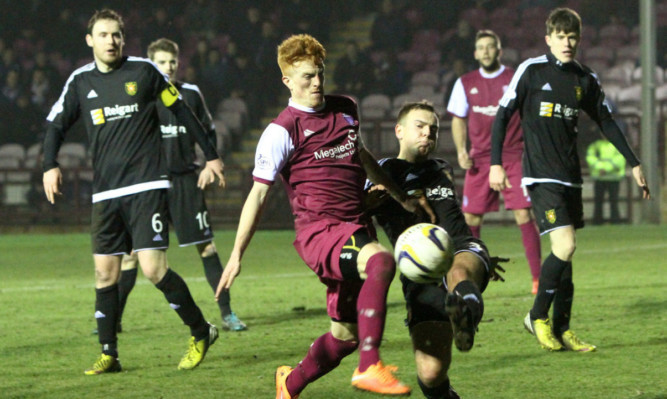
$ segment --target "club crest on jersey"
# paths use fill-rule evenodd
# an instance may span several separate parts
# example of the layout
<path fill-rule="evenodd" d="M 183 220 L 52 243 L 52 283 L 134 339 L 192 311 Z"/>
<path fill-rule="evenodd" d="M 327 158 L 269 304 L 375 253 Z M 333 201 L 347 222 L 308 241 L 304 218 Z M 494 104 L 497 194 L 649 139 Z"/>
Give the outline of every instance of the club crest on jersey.
<path fill-rule="evenodd" d="M 133 96 L 137 93 L 137 91 L 138 87 L 137 82 L 126 82 L 125 85 L 125 90 L 128 95 Z"/>
<path fill-rule="evenodd" d="M 556 216 L 555 209 L 550 209 L 545 212 L 545 215 L 548 222 L 552 224 L 555 223 L 556 219 Z"/>
<path fill-rule="evenodd" d="M 575 89 L 575 93 L 576 99 L 577 101 L 581 101 L 581 100 L 583 96 L 583 91 L 582 87 L 578 86 L 575 86 L 574 89 Z"/>

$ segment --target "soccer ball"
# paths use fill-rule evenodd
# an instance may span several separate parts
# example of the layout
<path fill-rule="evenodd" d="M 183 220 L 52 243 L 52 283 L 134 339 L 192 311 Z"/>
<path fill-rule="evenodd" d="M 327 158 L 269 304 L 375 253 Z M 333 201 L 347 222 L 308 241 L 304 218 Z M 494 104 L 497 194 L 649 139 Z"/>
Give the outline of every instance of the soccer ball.
<path fill-rule="evenodd" d="M 441 281 L 450 268 L 453 260 L 454 248 L 452 239 L 444 228 L 430 223 L 420 223 L 407 228 L 398 238 L 395 245 L 394 256 L 401 273 L 411 280 L 418 283 L 429 283 Z"/>

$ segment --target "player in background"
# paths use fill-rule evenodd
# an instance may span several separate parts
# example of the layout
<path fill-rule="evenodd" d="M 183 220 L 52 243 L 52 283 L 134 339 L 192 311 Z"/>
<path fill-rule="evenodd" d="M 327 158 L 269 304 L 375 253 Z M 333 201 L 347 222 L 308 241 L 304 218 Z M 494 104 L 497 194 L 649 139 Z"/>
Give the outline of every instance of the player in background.
<path fill-rule="evenodd" d="M 197 187 L 197 170 L 199 166 L 196 158 L 194 137 L 188 132 L 186 127 L 178 123 L 176 116 L 163 105 L 158 103 L 158 111 L 164 148 L 172 186 L 168 191 L 169 214 L 181 247 L 194 246 L 202 261 L 206 278 L 215 293 L 223 270 L 213 239 L 213 231 L 210 225 L 208 211 L 205 201 L 204 192 Z M 176 79 L 179 63 L 179 48 L 177 43 L 165 38 L 160 38 L 149 45 L 147 53 L 150 60 L 154 62 L 160 71 L 169 77 L 171 83 L 175 86 L 206 130 L 210 141 L 216 144 L 216 131 L 209 111 L 197 85 L 181 82 Z M 118 324 L 120 332 L 122 315 L 128 297 L 136 282 L 138 259 L 136 252 L 123 257 L 119 287 L 120 309 Z M 246 326 L 231 309 L 229 291 L 224 291 L 217 300 L 221 313 L 223 329 L 234 331 L 246 331 Z"/>
<path fill-rule="evenodd" d="M 289 37 L 278 46 L 278 63 L 282 73 L 282 81 L 291 93 L 288 105 L 266 128 L 257 145 L 253 175 L 254 183 L 243 207 L 233 249 L 217 290 L 217 295 L 230 288 L 241 269 L 241 260 L 256 230 L 270 188 L 278 177 L 282 178 L 295 218 L 295 248 L 301 257 L 327 287 L 327 312 L 331 319 L 330 331 L 321 336 L 311 345 L 305 358 L 294 368 L 282 365 L 276 372 L 276 399 L 294 399 L 310 383 L 334 369 L 344 357 L 360 349 L 360 361 L 352 379 L 352 385 L 359 389 L 385 394 L 401 395 L 410 393 L 410 388 L 394 378 L 392 366 L 385 366 L 380 359 L 379 350 L 383 334 L 386 312 L 386 297 L 396 269 L 393 255 L 377 241 L 372 221 L 365 217 L 363 203 L 365 178 L 387 186 L 389 191 L 407 210 L 418 211 L 425 202 L 424 198 L 410 198 L 384 174 L 374 158 L 364 147 L 361 139 L 357 104 L 349 97 L 324 94 L 324 63 L 326 52 L 323 46 L 311 35 L 301 34 Z"/>
<path fill-rule="evenodd" d="M 453 399 L 459 397 L 452 387 L 448 375 L 451 360 L 452 340 L 460 351 L 469 351 L 473 346 L 475 332 L 485 310 L 482 294 L 491 276 L 495 279 L 502 279 L 495 271 L 497 260 L 492 261 L 483 242 L 472 235 L 460 207 L 454 184 L 450 165 L 442 159 L 429 158 L 438 140 L 439 119 L 431 103 L 424 101 L 403 104 L 399 112 L 395 131 L 400 147 L 398 157 L 379 160 L 385 172 L 410 195 L 425 195 L 437 217 L 435 224 L 445 228 L 454 241 L 455 254 L 452 266 L 442 284 L 426 284 L 414 282 L 400 275 L 407 309 L 407 323 L 412 341 L 417 369 L 418 383 L 424 396 L 429 399 Z M 399 203 L 389 198 L 381 187 L 367 184 L 370 190 L 368 200 L 370 210 L 394 246 L 399 235 L 407 228 L 422 221 L 415 215 L 404 210 Z"/>
<path fill-rule="evenodd" d="M 479 69 L 464 74 L 456 81 L 446 110 L 452 115 L 452 133 L 458 156 L 458 163 L 466 172 L 464 183 L 462 208 L 466 221 L 475 237 L 480 237 L 484 214 L 499 210 L 499 192 L 492 190 L 487 183 L 490 166 L 491 146 L 491 131 L 498 104 L 515 71 L 500 63 L 502 48 L 500 38 L 491 30 L 482 30 L 476 34 L 474 57 L 479 63 Z M 532 276 L 532 293 L 536 294 L 540 274 L 541 254 L 540 239 L 534 216 L 532 212 L 530 198 L 521 186 L 521 156 L 523 152 L 523 141 L 519 117 L 518 113 L 510 120 L 503 148 L 503 162 L 512 186 L 502 191 L 505 209 L 512 210 L 517 225 L 521 233 L 525 254 Z M 469 140 L 470 151 L 466 148 Z"/>
<path fill-rule="evenodd" d="M 193 369 L 202 361 L 209 347 L 219 336 L 216 327 L 206 321 L 194 301 L 186 284 L 179 275 L 167 266 L 168 226 L 167 190 L 170 185 L 161 149 L 161 137 L 156 103 L 161 101 L 195 137 L 205 153 L 207 161 L 198 183 L 201 189 L 218 178 L 224 186 L 223 164 L 201 125 L 173 85 L 148 59 L 123 56 L 124 24 L 121 16 L 110 9 L 95 12 L 88 23 L 86 41 L 93 51 L 94 61 L 74 71 L 68 79 L 61 95 L 48 116 L 48 125 L 44 142 L 43 184 L 47 200 L 53 204 L 57 195 L 61 195 L 62 174 L 56 160 L 58 152 L 68 130 L 79 117 L 83 118 L 87 130 L 94 168 L 91 227 L 96 292 L 95 315 L 103 353 L 85 375 L 122 371 L 118 356 L 116 325 L 119 313 L 118 281 L 122 256 L 134 250 L 137 254 L 144 274 L 164 295 L 168 302 L 191 331 L 188 350 L 179 363 L 178 369 Z"/>
<path fill-rule="evenodd" d="M 614 119 L 596 74 L 575 59 L 581 35 L 581 19 L 576 12 L 568 8 L 557 8 L 550 13 L 546 23 L 546 43 L 550 50 L 547 54 L 524 61 L 519 67 L 503 97 L 493 126 L 491 164 L 489 183 L 492 189 L 499 191 L 512 186 L 503 167 L 503 145 L 508 124 L 515 111 L 520 111 L 525 144 L 522 185 L 528 189 L 541 234 L 548 234 L 551 242 L 551 252 L 543 262 L 538 291 L 532 308 L 524 320 L 524 325 L 543 348 L 553 351 L 564 349 L 585 352 L 594 351 L 596 346 L 580 340 L 569 327 L 574 293 L 572 258 L 576 247 L 575 230 L 584 227 L 583 214 L 581 165 L 577 147 L 577 126 L 579 110 L 583 109 L 601 128 L 603 133 L 623 155 L 631 166 L 634 179 L 643 190 L 643 198 L 648 199 L 650 195 L 640 163 Z M 553 319 L 549 320 L 549 310 L 553 303 Z"/>

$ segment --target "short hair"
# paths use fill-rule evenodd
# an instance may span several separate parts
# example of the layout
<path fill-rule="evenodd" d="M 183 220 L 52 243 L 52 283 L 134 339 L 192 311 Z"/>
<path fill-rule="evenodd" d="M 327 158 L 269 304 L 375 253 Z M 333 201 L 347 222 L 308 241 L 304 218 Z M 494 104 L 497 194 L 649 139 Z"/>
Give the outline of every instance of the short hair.
<path fill-rule="evenodd" d="M 100 20 L 113 20 L 118 22 L 121 33 L 125 38 L 124 24 L 123 19 L 120 14 L 113 10 L 109 9 L 103 9 L 101 10 L 97 10 L 89 20 L 87 27 L 87 33 L 92 35 L 92 31 L 95 24 L 97 22 Z"/>
<path fill-rule="evenodd" d="M 147 53 L 148 57 L 152 60 L 156 52 L 161 51 L 173 54 L 177 59 L 179 55 L 179 47 L 177 43 L 171 40 L 164 38 L 160 38 L 150 43 L 147 49 Z"/>
<path fill-rule="evenodd" d="M 563 7 L 561 8 L 557 8 L 551 11 L 546 21 L 546 34 L 549 35 L 554 32 L 574 33 L 581 36 L 582 26 L 581 18 L 577 12 L 569 8 Z"/>
<path fill-rule="evenodd" d="M 320 42 L 313 37 L 307 34 L 293 35 L 283 41 L 277 48 L 277 61 L 283 75 L 287 74 L 295 63 L 305 60 L 310 60 L 316 65 L 323 66 L 326 55 L 326 51 Z"/>
<path fill-rule="evenodd" d="M 427 100 L 420 100 L 422 101 L 409 102 L 405 102 L 401 107 L 398 113 L 397 120 L 399 124 L 403 121 L 408 114 L 413 110 L 423 110 L 431 112 L 435 115 L 437 120 L 439 120 L 439 116 L 435 109 L 434 104 Z"/>
<path fill-rule="evenodd" d="M 502 48 L 501 39 L 494 31 L 486 29 L 488 30 L 481 30 L 477 32 L 475 39 L 475 43 L 479 40 L 483 38 L 489 37 L 494 39 L 496 43 L 496 47 L 500 49 Z"/>

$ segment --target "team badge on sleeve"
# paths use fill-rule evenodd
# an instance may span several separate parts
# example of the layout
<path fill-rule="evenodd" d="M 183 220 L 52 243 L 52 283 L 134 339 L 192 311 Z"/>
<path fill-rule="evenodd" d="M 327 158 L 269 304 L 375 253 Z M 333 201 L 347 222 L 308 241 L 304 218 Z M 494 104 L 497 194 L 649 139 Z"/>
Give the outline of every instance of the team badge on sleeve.
<path fill-rule="evenodd" d="M 546 210 L 545 214 L 547 221 L 552 224 L 555 223 L 556 219 L 556 214 L 555 210 L 556 209 Z"/>
<path fill-rule="evenodd" d="M 578 86 L 575 86 L 574 89 L 575 89 L 575 93 L 576 99 L 577 101 L 581 101 L 581 100 L 583 96 L 583 91 L 582 87 Z"/>
<path fill-rule="evenodd" d="M 133 96 L 137 93 L 137 89 L 138 87 L 137 82 L 126 82 L 125 85 L 125 90 L 128 95 Z"/>

